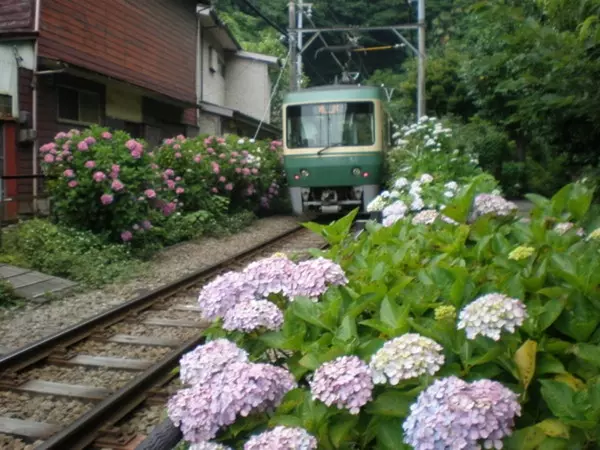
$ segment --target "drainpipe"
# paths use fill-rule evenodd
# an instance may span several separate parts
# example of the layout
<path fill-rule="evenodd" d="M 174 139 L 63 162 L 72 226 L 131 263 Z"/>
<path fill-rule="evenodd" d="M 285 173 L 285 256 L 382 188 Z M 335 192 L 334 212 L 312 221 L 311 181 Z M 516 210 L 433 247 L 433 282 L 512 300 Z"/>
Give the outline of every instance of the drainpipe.
<path fill-rule="evenodd" d="M 203 56 L 202 47 L 202 29 L 200 16 L 197 16 L 197 35 L 196 68 L 197 73 L 196 78 L 196 114 L 198 131 L 200 128 L 200 110 L 199 105 L 202 100 L 202 60 Z"/>
<path fill-rule="evenodd" d="M 34 215 L 37 214 L 38 208 L 37 196 L 38 194 L 38 182 L 37 178 L 38 172 L 38 158 L 39 140 L 37 135 L 38 133 L 38 110 L 37 87 L 37 81 L 36 74 L 38 67 L 38 45 L 39 35 L 35 37 L 33 63 L 32 86 L 32 126 L 34 133 L 34 139 L 32 152 L 33 182 L 33 211 Z M 41 0 L 35 0 L 34 32 L 39 33 L 40 23 L 40 18 Z"/>

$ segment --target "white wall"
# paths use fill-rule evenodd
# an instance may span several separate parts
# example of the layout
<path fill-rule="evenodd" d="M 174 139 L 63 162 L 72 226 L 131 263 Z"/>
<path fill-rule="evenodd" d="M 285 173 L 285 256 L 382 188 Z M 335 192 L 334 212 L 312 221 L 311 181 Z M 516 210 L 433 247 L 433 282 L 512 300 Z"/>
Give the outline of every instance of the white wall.
<path fill-rule="evenodd" d="M 22 59 L 20 66 L 26 69 L 33 70 L 34 62 L 33 41 L 6 41 L 0 43 L 0 94 L 8 95 L 12 96 L 12 117 L 19 117 L 18 80 L 18 71 L 14 51 L 15 46 L 19 55 Z"/>
<path fill-rule="evenodd" d="M 222 47 L 210 34 L 207 30 L 203 33 L 202 52 L 203 63 L 202 72 L 203 83 L 202 101 L 203 101 L 221 106 L 225 106 L 225 78 L 218 69 L 217 58 L 217 53 L 224 60 Z M 210 47 L 212 46 L 214 50 L 214 61 L 213 66 L 218 70 L 215 72 L 210 71 Z M 226 66 L 225 71 L 229 70 Z"/>
<path fill-rule="evenodd" d="M 231 55 L 227 61 L 227 67 L 225 79 L 226 84 L 225 99 L 225 106 L 260 120 L 265 116 L 265 122 L 269 124 L 270 118 L 270 110 L 267 110 L 271 88 L 271 84 L 268 72 L 268 66 L 266 63 L 245 57 L 240 57 L 236 55 Z"/>

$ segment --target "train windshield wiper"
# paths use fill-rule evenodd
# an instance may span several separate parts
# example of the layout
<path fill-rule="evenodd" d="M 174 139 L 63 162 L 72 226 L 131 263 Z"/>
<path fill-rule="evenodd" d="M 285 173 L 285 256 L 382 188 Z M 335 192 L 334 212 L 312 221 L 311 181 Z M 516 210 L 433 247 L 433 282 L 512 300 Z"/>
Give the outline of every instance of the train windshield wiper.
<path fill-rule="evenodd" d="M 342 145 L 341 143 L 336 143 L 327 146 L 321 149 L 317 152 L 317 155 L 320 155 L 325 151 L 329 149 L 334 147 L 338 147 Z"/>

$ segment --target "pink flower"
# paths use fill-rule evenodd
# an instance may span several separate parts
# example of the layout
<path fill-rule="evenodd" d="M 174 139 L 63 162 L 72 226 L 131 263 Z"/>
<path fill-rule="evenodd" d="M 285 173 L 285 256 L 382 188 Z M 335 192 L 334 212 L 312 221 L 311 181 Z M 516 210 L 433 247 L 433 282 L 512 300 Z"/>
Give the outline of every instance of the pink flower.
<path fill-rule="evenodd" d="M 57 151 L 55 148 L 53 148 L 49 150 L 49 153 L 53 155 L 57 155 L 58 152 Z"/>
<path fill-rule="evenodd" d="M 128 242 L 128 241 L 132 240 L 133 236 L 131 232 L 129 231 L 125 231 L 121 233 L 121 238 L 124 242 Z"/>
<path fill-rule="evenodd" d="M 194 162 L 196 163 L 200 163 L 202 161 L 202 157 L 200 155 L 196 155 L 194 158 Z"/>
<path fill-rule="evenodd" d="M 112 138 L 112 134 L 110 132 L 106 131 L 102 133 L 101 137 L 104 139 L 108 140 Z"/>
<path fill-rule="evenodd" d="M 142 227 L 147 230 L 148 230 L 152 228 L 152 225 L 150 221 L 148 220 L 144 220 L 142 223 Z"/>
<path fill-rule="evenodd" d="M 95 161 L 91 160 L 89 160 L 84 164 L 84 168 L 85 167 L 90 169 L 95 167 L 96 165 Z"/>
<path fill-rule="evenodd" d="M 54 139 L 56 140 L 61 139 L 63 139 L 67 137 L 67 134 L 64 132 L 60 132 L 58 133 L 57 133 Z"/>
<path fill-rule="evenodd" d="M 143 192 L 145 193 L 146 197 L 150 198 L 154 198 L 156 197 L 156 193 L 155 191 L 151 189 L 148 189 Z"/>
<path fill-rule="evenodd" d="M 220 176 L 222 177 L 219 177 L 219 182 L 225 183 L 227 181 L 225 177 L 224 176 Z"/>
<path fill-rule="evenodd" d="M 242 172 L 242 169 L 238 167 L 236 167 L 235 170 L 235 172 L 239 174 L 240 173 Z"/>
<path fill-rule="evenodd" d="M 176 192 L 177 195 L 180 195 L 184 193 L 185 192 L 184 188 L 180 187 L 178 187 L 175 192 Z"/>
<path fill-rule="evenodd" d="M 68 132 L 72 134 L 70 135 L 79 135 L 80 133 L 81 132 L 77 129 L 72 129 Z"/>
<path fill-rule="evenodd" d="M 102 204 L 104 205 L 108 205 L 112 203 L 114 198 L 113 195 L 109 194 L 103 194 L 100 198 Z"/>
<path fill-rule="evenodd" d="M 235 158 L 231 158 L 229 161 L 230 164 L 235 164 L 237 162 Z"/>
<path fill-rule="evenodd" d="M 176 152 L 174 156 L 176 159 L 180 159 L 182 156 L 183 155 L 179 152 Z"/>
<path fill-rule="evenodd" d="M 164 142 L 165 145 L 169 145 L 173 144 L 174 140 L 175 139 L 165 139 Z"/>
<path fill-rule="evenodd" d="M 185 136 L 184 136 L 180 134 L 180 135 L 177 136 L 176 139 L 181 141 L 185 141 L 186 140 Z"/>
<path fill-rule="evenodd" d="M 254 175 L 258 174 L 259 171 L 257 170 L 259 169 L 253 168 L 252 167 L 252 172 Z"/>
<path fill-rule="evenodd" d="M 93 178 L 96 182 L 100 182 L 106 179 L 106 175 L 102 172 L 100 171 L 93 173 Z"/>
<path fill-rule="evenodd" d="M 64 171 L 63 174 L 66 178 L 73 178 L 75 175 L 74 171 L 70 169 L 68 169 Z"/>
<path fill-rule="evenodd" d="M 63 150 L 62 152 L 62 156 L 65 157 L 71 155 L 71 152 L 67 149 L 68 150 Z"/>
<path fill-rule="evenodd" d="M 231 183 L 229 183 L 225 185 L 225 189 L 228 191 L 232 191 L 233 189 L 233 184 Z"/>
<path fill-rule="evenodd" d="M 111 171 L 114 173 L 118 174 L 120 171 L 120 166 L 116 164 L 113 164 L 111 168 Z"/>
<path fill-rule="evenodd" d="M 204 139 L 204 144 L 206 145 L 210 145 L 212 141 L 212 137 L 209 137 Z"/>
<path fill-rule="evenodd" d="M 215 162 L 211 162 L 212 169 L 215 174 L 219 174 L 220 172 L 220 168 L 219 164 Z"/>
<path fill-rule="evenodd" d="M 132 139 L 129 139 L 125 144 L 126 147 L 131 151 L 137 150 L 140 145 L 136 140 Z"/>
<path fill-rule="evenodd" d="M 75 180 L 71 180 L 70 182 L 69 180 L 68 186 L 71 188 L 75 188 L 78 184 L 79 183 Z"/>
<path fill-rule="evenodd" d="M 224 144 L 225 143 L 225 139 L 223 138 L 217 138 L 217 142 L 220 144 Z"/>
<path fill-rule="evenodd" d="M 172 180 L 167 180 L 166 183 L 169 189 L 174 189 L 175 187 L 175 182 Z"/>
<path fill-rule="evenodd" d="M 175 179 L 176 183 L 177 182 L 181 181 L 182 178 L 179 176 L 178 175 Z"/>
<path fill-rule="evenodd" d="M 250 173 L 250 169 L 246 168 L 243 168 L 242 171 L 244 176 L 248 176 Z"/>
<path fill-rule="evenodd" d="M 239 155 L 239 153 L 235 151 L 234 150 L 231 154 L 232 157 L 237 158 Z"/>
<path fill-rule="evenodd" d="M 220 159 L 225 159 L 226 157 L 227 156 L 223 153 L 222 152 L 219 156 Z"/>
<path fill-rule="evenodd" d="M 242 153 L 243 156 L 246 157 L 250 154 L 249 153 L 247 150 L 243 150 Z"/>
<path fill-rule="evenodd" d="M 85 141 L 81 141 L 77 146 L 77 148 L 81 151 L 87 151 L 88 149 L 88 145 Z"/>
<path fill-rule="evenodd" d="M 48 143 L 41 146 L 39 150 L 40 150 L 40 153 L 46 153 L 56 148 L 56 144 L 52 142 L 53 143 Z"/>
<path fill-rule="evenodd" d="M 56 155 L 56 161 L 59 162 L 63 160 L 62 155 L 58 155 L 57 157 Z"/>
<path fill-rule="evenodd" d="M 71 162 L 73 160 L 73 156 L 68 156 L 67 159 L 67 161 Z"/>
<path fill-rule="evenodd" d="M 131 150 L 131 156 L 135 159 L 140 159 L 141 157 L 141 152 L 137 150 L 133 150 L 132 152 Z"/>
<path fill-rule="evenodd" d="M 118 180 L 114 180 L 111 185 L 112 189 L 116 191 L 119 191 L 123 189 L 124 188 L 124 184 Z"/>
<path fill-rule="evenodd" d="M 162 207 L 162 211 L 164 216 L 168 216 L 172 214 L 176 209 L 176 204 L 172 202 L 171 202 Z"/>
<path fill-rule="evenodd" d="M 90 136 L 88 137 L 86 137 L 84 141 L 89 145 L 96 143 L 96 141 L 94 137 Z"/>
<path fill-rule="evenodd" d="M 169 169 L 171 168 L 164 170 L 164 175 L 167 177 L 173 177 L 175 173 L 174 173 L 173 169 Z"/>
<path fill-rule="evenodd" d="M 214 187 L 210 190 L 214 193 L 218 193 L 218 189 L 215 187 Z"/>
<path fill-rule="evenodd" d="M 53 163 L 54 161 L 54 156 L 51 154 L 46 154 L 44 157 L 44 162 L 49 163 Z"/>
<path fill-rule="evenodd" d="M 216 153 L 214 152 L 216 151 L 212 148 L 211 147 L 207 148 L 207 153 L 212 154 Z"/>
<path fill-rule="evenodd" d="M 150 166 L 151 168 L 155 170 L 159 168 L 159 166 L 157 164 L 153 163 Z"/>
<path fill-rule="evenodd" d="M 68 143 L 66 143 L 62 145 L 62 148 L 64 152 L 70 151 L 70 144 Z"/>

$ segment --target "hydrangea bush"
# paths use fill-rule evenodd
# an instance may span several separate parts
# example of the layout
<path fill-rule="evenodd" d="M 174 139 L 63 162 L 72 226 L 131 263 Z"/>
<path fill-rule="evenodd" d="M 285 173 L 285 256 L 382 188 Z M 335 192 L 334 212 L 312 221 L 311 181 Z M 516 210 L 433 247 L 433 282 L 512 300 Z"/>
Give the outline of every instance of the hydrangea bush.
<path fill-rule="evenodd" d="M 169 407 L 169 417 L 184 430 L 185 439 L 200 447 L 221 445 L 227 448 L 412 449 L 594 449 L 599 445 L 600 401 L 600 244 L 597 218 L 590 214 L 591 192 L 581 185 L 568 185 L 551 199 L 535 197 L 536 206 L 525 221 L 498 199 L 497 208 L 481 207 L 476 188 L 468 184 L 447 203 L 444 212 L 454 222 L 399 220 L 388 227 L 371 221 L 357 239 L 352 238 L 349 228 L 357 211 L 329 225 L 305 224 L 331 242 L 332 248 L 298 264 L 279 254 L 248 265 L 247 269 L 224 276 L 203 288 L 198 303 L 213 323 L 205 332 L 208 342 L 182 359 L 182 373 L 216 380 L 231 401 L 220 401 L 194 382 L 174 396 Z M 235 327 L 225 327 L 225 318 L 232 309 L 246 308 L 253 302 L 267 302 L 280 311 L 283 321 L 244 313 Z M 246 377 L 238 368 L 258 364 L 256 379 L 245 387 L 233 379 Z M 556 229 L 558 223 L 573 223 L 568 229 Z"/>

